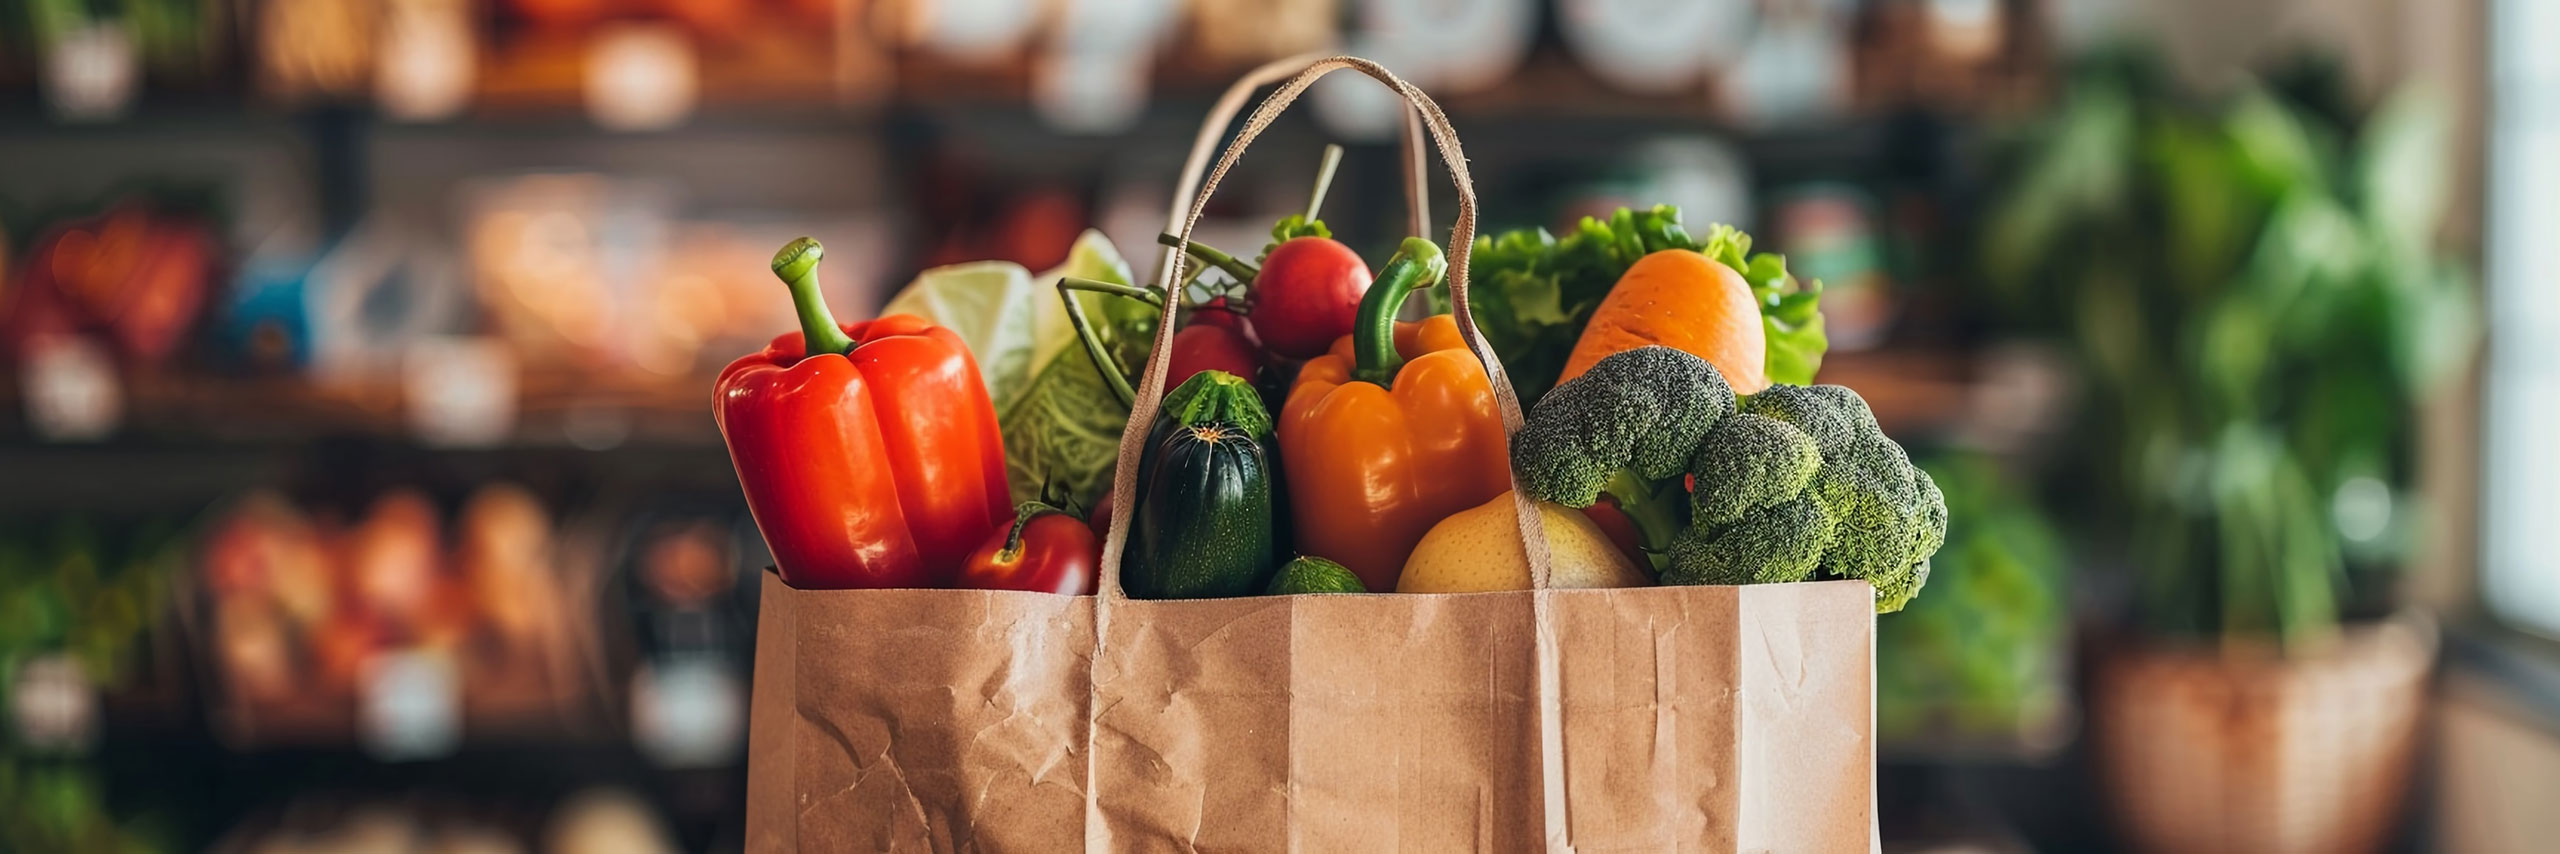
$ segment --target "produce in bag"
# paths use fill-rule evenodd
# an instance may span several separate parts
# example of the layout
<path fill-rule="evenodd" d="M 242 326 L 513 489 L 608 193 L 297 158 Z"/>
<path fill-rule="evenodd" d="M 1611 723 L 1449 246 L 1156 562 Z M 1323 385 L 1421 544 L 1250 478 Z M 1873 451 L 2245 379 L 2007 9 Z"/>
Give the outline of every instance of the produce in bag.
<path fill-rule="evenodd" d="M 1198 324 L 1224 324 L 1228 312 L 1181 304 L 1181 264 L 1170 264 L 1161 284 L 1135 301 L 1156 309 L 1155 347 L 1128 398 L 1137 414 L 1122 435 L 1100 596 L 1081 598 L 924 591 L 800 591 L 769 579 L 760 619 L 746 848 L 757 851 L 1053 848 L 1255 850 L 1282 840 L 1309 850 L 1362 850 L 1385 838 L 1419 850 L 1864 850 L 1874 839 L 1872 713 L 1873 589 L 1858 583 L 1423 596 L 1284 595 L 1264 601 L 1135 599 L 1148 517 L 1163 507 L 1196 507 L 1162 484 L 1177 462 L 1155 445 L 1170 435 L 1240 462 L 1258 448 L 1242 377 L 1203 371 L 1186 381 L 1224 390 L 1206 407 L 1165 392 L 1182 309 Z M 1398 325 L 1384 293 L 1430 285 L 1438 249 L 1411 239 L 1364 296 L 1353 334 L 1307 365 L 1274 420 L 1286 471 L 1322 460 L 1337 490 L 1354 475 L 1385 471 L 1390 492 L 1451 504 L 1416 515 L 1413 540 L 1435 526 L 1451 531 L 1451 556 L 1507 531 L 1529 586 L 1552 588 L 1580 569 L 1555 565 L 1558 527 L 1630 584 L 1644 572 L 1580 513 L 1511 493 L 1505 419 L 1516 429 L 1520 408 L 1465 316 Z M 1321 73 L 1354 67 L 1397 89 L 1428 125 L 1459 190 L 1458 238 L 1473 234 L 1474 194 L 1454 134 L 1428 98 L 1373 63 L 1348 57 L 1315 62 L 1266 102 L 1193 194 L 1176 230 L 1187 236 L 1217 183 L 1261 128 Z M 1380 585 L 1338 554 L 1314 549 L 1275 574 L 1261 548 L 1214 556 L 1263 574 L 1258 590 L 1391 589 L 1414 551 L 1410 538 Z M 1294 433 L 1330 398 L 1353 400 L 1377 428 L 1301 445 Z M 1377 468 L 1366 463 L 1382 448 L 1423 446 L 1460 455 Z M 1185 554 L 1159 586 L 1187 586 Z M 1463 267 L 1452 276 L 1452 304 L 1467 304 Z M 1203 152 L 1221 138 L 1222 118 L 1199 136 Z M 1218 542 L 1218 538 L 1164 538 L 1170 547 Z M 1124 371 L 1096 370 L 1106 387 Z M 1243 101 L 1249 82 L 1219 102 Z"/>
<path fill-rule="evenodd" d="M 1245 321 L 1266 350 L 1279 359 L 1303 360 L 1324 354 L 1337 339 L 1353 331 L 1361 302 L 1372 280 L 1368 266 L 1353 249 L 1336 240 L 1318 214 L 1343 151 L 1339 145 L 1327 145 L 1306 212 L 1285 217 L 1272 229 L 1272 240 L 1255 264 L 1247 264 L 1224 252 L 1195 241 L 1185 242 L 1171 235 L 1160 235 L 1161 242 L 1184 249 L 1208 268 L 1224 271 L 1249 293 Z M 1223 306 L 1232 313 L 1241 303 L 1231 300 Z M 1187 375 L 1177 373 L 1168 379 L 1177 382 Z"/>
<path fill-rule="evenodd" d="M 1100 541 L 1083 519 L 1055 505 L 1036 501 L 1017 506 L 1015 519 L 989 536 L 968 558 L 957 578 L 958 586 L 973 589 L 1038 591 L 1066 595 L 1090 595 L 1095 589 Z"/>
<path fill-rule="evenodd" d="M 1006 457 L 1009 494 L 1014 503 L 1037 500 L 1052 493 L 1079 506 L 1093 506 L 1103 493 L 1129 407 L 1089 364 L 1070 316 L 1070 302 L 1088 318 L 1105 359 L 1122 366 L 1141 364 L 1157 320 L 1147 305 L 1092 292 L 1058 295 L 1053 286 L 1071 278 L 1129 288 L 1135 279 L 1116 249 L 1098 232 L 1088 231 L 1078 238 L 1061 267 L 1036 275 L 1011 262 L 973 262 L 928 270 L 890 299 L 882 313 L 921 316 L 956 333 L 978 359 L 982 380 L 999 415 Z"/>
<path fill-rule="evenodd" d="M 1275 566 L 1277 523 L 1273 465 L 1267 455 L 1273 425 L 1250 383 L 1231 374 L 1212 370 L 1195 375 L 1166 396 L 1141 457 L 1139 499 L 1131 533 L 1132 545 L 1121 581 L 1134 598 L 1194 598 L 1247 595 L 1263 590 Z"/>
<path fill-rule="evenodd" d="M 1485 502 L 1511 488 L 1504 429 L 1488 374 L 1461 338 L 1453 317 L 1442 314 L 1402 327 L 1393 320 L 1409 293 L 1436 285 L 1447 272 L 1447 261 L 1432 241 L 1407 237 L 1366 293 L 1354 331 L 1301 369 L 1283 408 L 1278 429 L 1299 551 L 1341 562 L 1376 592 L 1392 591 L 1415 545 L 1443 518 Z"/>
<path fill-rule="evenodd" d="M 1801 581 L 1815 576 L 1867 580 L 1875 587 L 1878 612 L 1900 611 L 1928 580 L 1928 560 L 1945 538 L 1946 508 L 1937 487 L 1879 428 L 1862 398 L 1843 386 L 1773 386 L 1740 402 L 1715 367 L 1700 357 L 1669 347 L 1649 346 L 1610 355 L 1540 399 L 1512 443 L 1512 459 L 1524 489 L 1533 497 L 1574 507 L 1590 507 L 1605 491 L 1632 522 L 1664 583 L 1721 585 Z"/>
<path fill-rule="evenodd" d="M 1561 377 L 1576 375 L 1609 353 L 1646 344 L 1672 345 L 1706 358 L 1732 374 L 1738 391 L 1757 390 L 1752 378 L 1797 385 L 1812 383 L 1828 344 L 1819 310 L 1820 282 L 1801 282 L 1788 273 L 1783 256 L 1751 252 L 1751 237 L 1727 225 L 1713 226 L 1704 241 L 1693 237 L 1681 226 L 1679 210 L 1667 204 L 1640 210 L 1620 209 L 1606 220 L 1587 217 L 1561 239 L 1541 229 L 1514 230 L 1478 238 L 1469 273 L 1478 293 L 1475 318 L 1524 400 L 1537 400 Z M 1685 257 L 1682 264 L 1650 264 L 1644 276 L 1632 275 L 1638 263 L 1666 250 L 1691 250 L 1741 276 L 1758 314 L 1760 355 L 1756 369 L 1749 369 L 1750 334 L 1735 322 L 1751 316 L 1731 304 L 1730 279 Z M 1605 323 L 1599 318 L 1604 302 L 1610 305 Z"/>
<path fill-rule="evenodd" d="M 714 414 L 754 517 L 785 581 L 802 588 L 936 587 L 949 585 L 964 559 L 989 530 L 1008 517 L 1005 457 L 995 412 L 971 353 L 956 333 L 909 314 L 839 326 L 823 302 L 814 270 L 824 254 L 817 241 L 802 237 L 777 252 L 771 268 L 789 287 L 802 326 L 726 367 L 716 382 Z"/>

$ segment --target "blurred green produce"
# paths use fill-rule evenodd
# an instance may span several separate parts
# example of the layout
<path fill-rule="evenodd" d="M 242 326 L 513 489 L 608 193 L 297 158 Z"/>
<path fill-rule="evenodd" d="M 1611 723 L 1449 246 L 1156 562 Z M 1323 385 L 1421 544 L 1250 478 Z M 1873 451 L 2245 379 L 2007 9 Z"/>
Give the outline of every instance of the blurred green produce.
<path fill-rule="evenodd" d="M 27 744 L 28 723 L 14 718 L 23 710 L 17 699 L 29 661 L 56 654 L 65 655 L 92 684 L 109 690 L 130 678 L 154 622 L 166 611 L 171 581 L 184 559 L 175 524 L 155 523 L 109 533 L 75 520 L 46 520 L 0 532 L 0 697 L 10 701 L 0 705 L 0 851 L 114 852 L 118 854 L 171 850 L 147 820 L 121 819 L 110 813 L 98 771 L 78 747 Z"/>
<path fill-rule="evenodd" d="M 2055 114 L 2029 136 L 1985 229 L 1981 261 L 2001 300 L 2076 345 L 2092 392 L 2079 440 L 2088 453 L 2070 483 L 2095 499 L 2077 522 L 2135 568 L 2138 618 L 2153 633 L 2267 635 L 2292 646 L 2332 636 L 2339 620 L 2388 610 L 2390 573 L 2416 541 L 2412 437 L 2416 408 L 2470 358 L 2476 338 L 2476 297 L 2468 274 L 2438 245 L 2452 161 L 2446 100 L 2421 90 L 2402 90 L 2369 111 L 2356 108 L 2336 66 L 2313 63 L 2209 100 L 2177 92 L 2145 57 L 2118 54 L 2076 73 Z"/>
<path fill-rule="evenodd" d="M 1943 492 L 1951 520 L 1945 543 L 1934 559 L 1928 595 L 1919 597 L 1902 613 L 1878 619 L 1878 735 L 1888 747 L 1936 752 L 1955 750 L 2039 753 L 2059 745 L 2069 733 L 2068 683 L 2063 672 L 2070 617 L 2064 590 L 2065 553 L 2058 534 L 2031 496 L 1987 458 L 1958 454 L 1921 463 Z"/>

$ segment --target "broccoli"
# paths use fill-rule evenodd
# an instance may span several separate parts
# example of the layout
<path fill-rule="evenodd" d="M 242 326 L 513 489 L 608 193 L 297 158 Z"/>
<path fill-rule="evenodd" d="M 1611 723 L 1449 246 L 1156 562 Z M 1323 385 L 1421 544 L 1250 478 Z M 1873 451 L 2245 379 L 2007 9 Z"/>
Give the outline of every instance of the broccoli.
<path fill-rule="evenodd" d="M 1635 524 L 1665 584 L 1730 584 L 1798 581 L 1814 576 L 1865 579 L 1876 587 L 1879 612 L 1900 610 L 1926 582 L 1930 559 L 1944 539 L 1947 512 L 1937 487 L 1879 427 L 1862 397 L 1842 386 L 1774 386 L 1737 403 L 1720 374 L 1702 359 L 1670 348 L 1647 347 L 1612 355 L 1538 401 L 1513 445 L 1513 463 L 1522 485 L 1534 498 L 1585 508 L 1606 491 Z"/>
<path fill-rule="evenodd" d="M 1744 410 L 1788 423 L 1811 435 L 1826 459 L 1868 436 L 1881 437 L 1871 411 L 1861 396 L 1846 387 L 1834 385 L 1795 386 L 1774 385 L 1752 396 Z"/>
<path fill-rule="evenodd" d="M 1823 463 L 1822 452 L 1811 435 L 1785 422 L 1759 414 L 1745 412 L 1731 417 L 1710 432 L 1698 446 L 1688 471 L 1695 477 L 1692 496 L 1692 522 L 1704 526 L 1729 526 L 1755 511 L 1795 498 L 1813 478 Z"/>
<path fill-rule="evenodd" d="M 1947 515 L 1942 496 L 1929 475 L 1912 465 L 1902 448 L 1884 435 L 1863 399 L 1844 386 L 1774 386 L 1750 398 L 1742 411 L 1786 422 L 1808 434 L 1821 451 L 1823 463 L 1808 488 L 1834 517 L 1837 529 L 1832 543 L 1823 553 L 1819 570 L 1829 577 L 1868 579 L 1876 588 L 1881 612 L 1898 610 L 1914 596 L 1927 577 L 1926 562 L 1943 542 Z"/>
<path fill-rule="evenodd" d="M 1661 572 L 1664 584 L 1735 584 L 1796 582 L 1811 577 L 1833 541 L 1837 526 L 1826 506 L 1812 495 L 1800 493 L 1727 526 L 1692 525 L 1675 536 L 1669 551 L 1669 566 Z"/>
<path fill-rule="evenodd" d="M 1512 446 L 1512 464 L 1517 477 L 1534 498 L 1578 508 L 1589 507 L 1621 468 L 1650 481 L 1679 476 L 1705 432 L 1737 408 L 1734 393 L 1719 372 L 1701 357 L 1674 348 L 1650 346 L 1613 354 L 1541 398 Z M 1623 503 L 1638 496 L 1616 495 Z"/>

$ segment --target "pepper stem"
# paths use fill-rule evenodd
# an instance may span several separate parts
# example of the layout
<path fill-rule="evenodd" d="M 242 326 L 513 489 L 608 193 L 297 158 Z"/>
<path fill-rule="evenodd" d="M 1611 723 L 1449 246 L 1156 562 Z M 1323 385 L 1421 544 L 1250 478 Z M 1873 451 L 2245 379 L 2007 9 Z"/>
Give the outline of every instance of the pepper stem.
<path fill-rule="evenodd" d="M 823 255 L 822 245 L 811 237 L 801 237 L 784 246 L 772 259 L 771 270 L 788 286 L 803 333 L 807 356 L 847 353 L 856 344 L 834 320 L 825 302 L 815 270 Z"/>
<path fill-rule="evenodd" d="M 1307 208 L 1303 218 L 1311 223 L 1317 220 L 1319 211 L 1328 191 L 1343 153 L 1343 148 L 1338 144 L 1327 144 L 1325 148 Z"/>
<path fill-rule="evenodd" d="M 1204 264 L 1223 270 L 1240 282 L 1251 282 L 1259 274 L 1256 267 L 1220 250 L 1197 241 L 1185 241 L 1176 235 L 1159 233 L 1158 242 L 1162 245 L 1181 248 Z"/>
<path fill-rule="evenodd" d="M 1406 298 L 1415 290 L 1426 290 L 1438 284 L 1447 272 L 1447 261 L 1439 248 L 1426 238 L 1408 237 L 1402 242 L 1396 254 L 1389 259 L 1363 297 L 1355 318 L 1353 347 L 1355 363 L 1351 378 L 1389 388 L 1403 362 L 1394 345 L 1395 320 Z"/>

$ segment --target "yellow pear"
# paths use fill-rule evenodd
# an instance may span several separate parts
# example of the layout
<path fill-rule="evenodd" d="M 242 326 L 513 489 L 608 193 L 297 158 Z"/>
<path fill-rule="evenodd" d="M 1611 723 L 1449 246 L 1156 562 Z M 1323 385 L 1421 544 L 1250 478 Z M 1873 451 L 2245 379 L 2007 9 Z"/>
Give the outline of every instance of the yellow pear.
<path fill-rule="evenodd" d="M 1400 593 L 1456 593 L 1531 589 L 1531 576 L 1510 491 L 1489 502 L 1443 519 L 1425 535 L 1406 562 L 1396 588 Z M 1543 525 L 1553 563 L 1549 587 L 1557 589 L 1636 587 L 1651 583 L 1597 525 L 1575 509 L 1540 501 Z"/>

